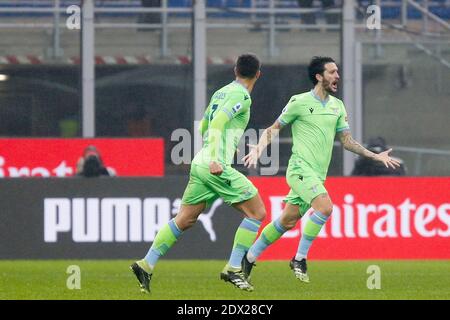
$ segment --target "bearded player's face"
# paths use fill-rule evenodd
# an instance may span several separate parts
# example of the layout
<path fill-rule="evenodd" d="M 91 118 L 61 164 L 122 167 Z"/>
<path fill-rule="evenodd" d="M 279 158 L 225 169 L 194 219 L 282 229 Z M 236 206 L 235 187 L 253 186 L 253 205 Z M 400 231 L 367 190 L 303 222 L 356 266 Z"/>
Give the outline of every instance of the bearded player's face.
<path fill-rule="evenodd" d="M 325 69 L 323 73 L 322 82 L 322 86 L 328 93 L 332 94 L 336 93 L 338 88 L 338 84 L 340 77 L 338 73 L 338 68 L 335 63 L 326 63 L 324 67 Z"/>

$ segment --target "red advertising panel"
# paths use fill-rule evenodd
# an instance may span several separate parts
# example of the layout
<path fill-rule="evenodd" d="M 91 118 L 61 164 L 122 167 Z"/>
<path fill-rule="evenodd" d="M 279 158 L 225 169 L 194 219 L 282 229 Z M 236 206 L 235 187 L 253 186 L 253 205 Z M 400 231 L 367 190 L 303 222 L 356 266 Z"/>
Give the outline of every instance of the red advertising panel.
<path fill-rule="evenodd" d="M 115 171 L 117 176 L 164 176 L 164 140 L 159 138 L 125 139 L 99 139 L 0 139 L 0 177 L 46 177 L 55 176 L 59 177 L 72 176 L 75 172 L 77 161 L 82 155 L 85 148 L 89 145 L 93 145 L 97 147 L 106 166 Z"/>
<path fill-rule="evenodd" d="M 309 258 L 314 259 L 450 259 L 450 177 L 434 178 L 329 178 L 325 184 L 334 204 L 334 209 L 331 217 L 310 249 Z M 283 177 L 259 178 L 251 178 L 258 188 L 265 203 L 268 214 L 265 224 L 279 217 L 284 206 L 283 199 L 289 189 Z M 291 259 L 296 253 L 301 233 L 302 220 L 262 254 L 261 259 Z M 306 216 L 301 219 L 306 221 Z"/>

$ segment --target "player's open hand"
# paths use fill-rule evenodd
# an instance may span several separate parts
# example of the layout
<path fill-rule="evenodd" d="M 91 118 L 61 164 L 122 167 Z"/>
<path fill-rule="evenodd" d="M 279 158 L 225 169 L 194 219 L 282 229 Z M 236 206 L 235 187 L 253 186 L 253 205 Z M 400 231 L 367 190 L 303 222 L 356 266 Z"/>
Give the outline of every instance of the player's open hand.
<path fill-rule="evenodd" d="M 389 154 L 392 150 L 392 148 L 389 149 L 376 155 L 376 160 L 383 162 L 384 165 L 388 168 L 397 169 L 395 168 L 400 167 L 400 163 L 399 161 L 395 159 L 390 157 Z"/>
<path fill-rule="evenodd" d="M 260 155 L 258 151 L 258 146 L 256 145 L 248 144 L 249 148 L 250 148 L 250 152 L 242 158 L 246 167 L 251 168 L 251 167 L 256 168 L 258 160 Z"/>
<path fill-rule="evenodd" d="M 222 165 L 218 162 L 214 161 L 211 161 L 209 164 L 210 172 L 211 174 L 216 175 L 221 175 L 223 171 Z"/>

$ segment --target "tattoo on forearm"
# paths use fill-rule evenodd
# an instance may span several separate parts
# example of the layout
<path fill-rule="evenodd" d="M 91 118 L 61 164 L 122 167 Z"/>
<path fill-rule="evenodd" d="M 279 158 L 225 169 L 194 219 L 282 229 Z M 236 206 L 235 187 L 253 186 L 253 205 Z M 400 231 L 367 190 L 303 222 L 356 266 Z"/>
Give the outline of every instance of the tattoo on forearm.
<path fill-rule="evenodd" d="M 368 150 L 356 141 L 353 138 L 350 134 L 345 134 L 347 135 L 344 135 L 342 143 L 345 149 L 352 152 L 365 157 L 372 158 L 375 154 L 372 152 Z"/>

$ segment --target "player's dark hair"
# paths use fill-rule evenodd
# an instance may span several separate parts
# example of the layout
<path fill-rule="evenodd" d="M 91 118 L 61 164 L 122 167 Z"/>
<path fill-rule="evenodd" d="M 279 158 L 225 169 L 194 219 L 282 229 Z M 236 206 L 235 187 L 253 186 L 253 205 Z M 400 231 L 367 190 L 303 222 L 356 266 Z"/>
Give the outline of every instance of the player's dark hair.
<path fill-rule="evenodd" d="M 260 68 L 260 62 L 256 55 L 251 53 L 247 53 L 239 56 L 236 62 L 236 71 L 239 76 L 243 78 L 246 78 L 251 79 L 255 77 Z"/>
<path fill-rule="evenodd" d="M 310 79 L 315 86 L 319 82 L 316 78 L 316 74 L 319 74 L 323 76 L 323 74 L 325 70 L 325 64 L 330 63 L 335 63 L 334 59 L 330 57 L 314 56 L 311 60 L 309 65 L 308 68 L 308 74 Z"/>

